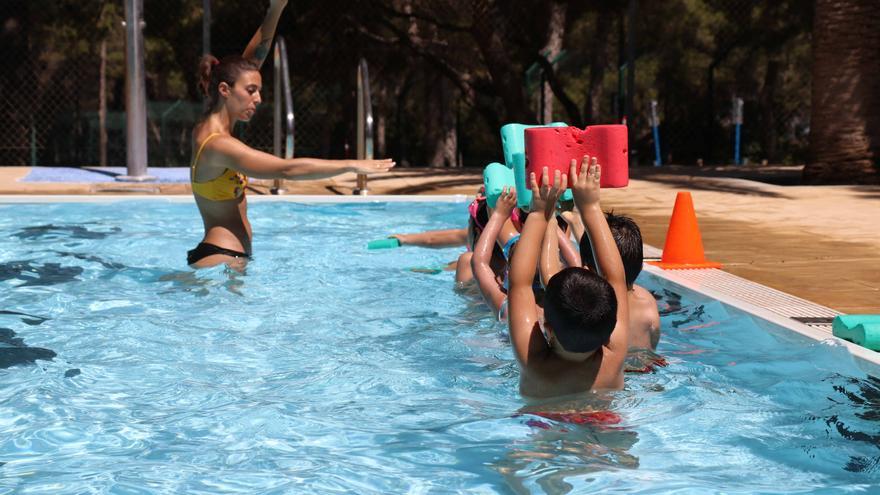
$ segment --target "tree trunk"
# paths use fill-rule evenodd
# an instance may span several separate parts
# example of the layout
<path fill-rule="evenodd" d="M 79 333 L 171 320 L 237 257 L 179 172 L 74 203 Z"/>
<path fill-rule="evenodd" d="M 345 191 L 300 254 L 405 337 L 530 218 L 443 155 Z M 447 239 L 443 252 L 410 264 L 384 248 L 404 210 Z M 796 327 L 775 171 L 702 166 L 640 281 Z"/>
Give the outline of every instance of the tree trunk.
<path fill-rule="evenodd" d="M 703 140 L 705 147 L 703 151 L 703 158 L 706 163 L 711 163 L 714 150 L 714 131 L 715 123 L 714 100 L 714 74 L 716 63 L 714 59 L 707 69 L 706 90 L 704 113 L 704 117 Z"/>
<path fill-rule="evenodd" d="M 107 44 L 106 40 L 102 40 L 100 48 L 99 85 L 99 110 L 98 114 L 99 118 L 99 164 L 103 167 L 107 166 L 107 149 L 108 141 L 106 121 L 107 119 L 106 81 Z"/>
<path fill-rule="evenodd" d="M 810 137 L 810 160 L 804 169 L 803 180 L 809 184 L 875 184 L 880 183 L 880 69 L 880 3 L 875 0 L 816 0 L 813 33 L 812 99 Z"/>
<path fill-rule="evenodd" d="M 553 0 L 550 5 L 550 16 L 548 30 L 547 42 L 542 50 L 542 54 L 552 63 L 561 52 L 565 30 L 565 26 L 567 10 L 567 4 L 558 0 Z M 553 99 L 554 95 L 549 83 L 545 82 L 543 89 L 540 94 L 543 96 L 543 104 L 539 104 L 538 123 L 550 123 L 553 119 Z"/>
<path fill-rule="evenodd" d="M 509 38 L 504 17 L 499 11 L 501 7 L 497 6 L 493 0 L 475 0 L 473 10 L 474 21 L 471 33 L 480 51 L 491 79 L 492 85 L 503 104 L 504 110 L 503 121 L 512 122 L 527 122 L 531 117 L 527 104 L 528 100 L 522 80 L 522 68 L 510 56 L 510 52 L 506 44 Z"/>
<path fill-rule="evenodd" d="M 455 167 L 457 163 L 457 154 L 456 113 L 453 108 L 455 88 L 453 88 L 452 83 L 444 77 L 439 77 L 433 89 L 429 103 L 430 113 L 434 118 L 430 120 L 434 139 L 434 149 L 428 164 L 432 167 Z"/>
<path fill-rule="evenodd" d="M 775 110 L 775 105 L 777 89 L 779 82 L 780 62 L 771 56 L 767 62 L 764 83 L 758 99 L 761 115 L 763 132 L 761 133 L 765 155 L 769 162 L 774 162 L 778 159 L 777 155 L 778 143 L 778 133 Z"/>
<path fill-rule="evenodd" d="M 602 84 L 608 62 L 608 48 L 612 22 L 604 22 L 603 17 L 606 11 L 598 11 L 594 41 L 590 51 L 590 73 L 586 100 L 583 114 L 586 125 L 592 125 L 598 123 L 600 116 L 601 106 L 604 96 L 602 92 Z"/>

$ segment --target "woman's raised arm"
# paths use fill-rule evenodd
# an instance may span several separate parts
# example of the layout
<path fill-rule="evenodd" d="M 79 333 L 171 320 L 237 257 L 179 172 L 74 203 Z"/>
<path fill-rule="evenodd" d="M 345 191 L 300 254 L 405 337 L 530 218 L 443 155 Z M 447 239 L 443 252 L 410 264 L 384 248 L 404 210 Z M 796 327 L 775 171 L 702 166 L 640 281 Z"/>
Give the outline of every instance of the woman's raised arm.
<path fill-rule="evenodd" d="M 255 59 L 261 67 L 269 52 L 280 16 L 287 4 L 287 0 L 270 0 L 270 6 L 262 23 L 248 44 L 243 53 L 244 58 Z"/>

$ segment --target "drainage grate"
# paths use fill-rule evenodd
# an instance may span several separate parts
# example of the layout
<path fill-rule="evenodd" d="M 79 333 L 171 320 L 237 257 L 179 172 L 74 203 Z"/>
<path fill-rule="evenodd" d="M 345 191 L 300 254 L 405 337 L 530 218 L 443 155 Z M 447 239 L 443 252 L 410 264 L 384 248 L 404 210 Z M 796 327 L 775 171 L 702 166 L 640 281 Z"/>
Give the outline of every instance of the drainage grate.
<path fill-rule="evenodd" d="M 834 318 L 832 317 L 790 317 L 794 320 L 808 325 L 815 326 L 823 326 L 832 325 Z"/>
<path fill-rule="evenodd" d="M 661 259 L 662 255 L 662 250 L 651 245 L 643 244 L 643 257 L 645 261 L 657 261 Z"/>

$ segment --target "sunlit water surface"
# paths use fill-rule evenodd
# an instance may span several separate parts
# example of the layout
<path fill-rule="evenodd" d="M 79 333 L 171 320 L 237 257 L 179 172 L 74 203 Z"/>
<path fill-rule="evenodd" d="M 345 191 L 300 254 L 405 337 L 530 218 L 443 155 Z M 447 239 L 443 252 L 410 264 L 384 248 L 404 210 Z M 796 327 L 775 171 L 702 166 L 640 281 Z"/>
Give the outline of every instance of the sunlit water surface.
<path fill-rule="evenodd" d="M 465 204 L 251 204 L 255 257 L 243 276 L 220 268 L 194 272 L 185 265 L 185 252 L 199 242 L 201 224 L 193 204 L 131 201 L 112 204 L 0 205 L 0 492 L 45 493 L 479 493 L 612 491 L 622 493 L 820 493 L 876 490 L 880 474 L 880 383 L 859 370 L 844 348 L 761 327 L 750 318 L 645 274 L 639 282 L 657 295 L 664 321 L 660 351 L 670 364 L 653 373 L 628 375 L 626 389 L 603 398 L 585 398 L 578 407 L 610 409 L 623 419 L 614 425 L 571 425 L 521 412 L 517 368 L 505 330 L 473 295 L 453 292 L 453 273 L 435 270 L 458 257 L 459 249 L 365 250 L 366 241 L 391 233 L 463 226 Z"/>

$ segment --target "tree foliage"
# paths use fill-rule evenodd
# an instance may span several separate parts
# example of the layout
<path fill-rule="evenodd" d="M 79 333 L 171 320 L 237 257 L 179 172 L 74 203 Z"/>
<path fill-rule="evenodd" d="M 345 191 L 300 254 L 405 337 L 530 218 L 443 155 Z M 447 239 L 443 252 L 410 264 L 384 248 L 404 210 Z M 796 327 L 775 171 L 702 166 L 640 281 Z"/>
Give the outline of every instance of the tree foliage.
<path fill-rule="evenodd" d="M 335 157 L 353 154 L 355 69 L 362 56 L 370 65 L 379 152 L 413 166 L 436 164 L 478 166 L 501 159 L 498 127 L 507 122 L 537 122 L 541 88 L 554 93 L 552 118 L 578 125 L 619 122 L 626 99 L 626 34 L 635 34 L 635 81 L 630 119 L 634 155 L 642 165 L 653 161 L 653 146 L 647 114 L 651 99 L 659 102 L 663 161 L 677 163 L 727 163 L 732 157 L 731 101 L 735 96 L 745 100 L 744 157 L 753 161 L 801 163 L 807 159 L 810 114 L 812 5 L 801 1 L 693 0 L 641 1 L 635 18 L 627 17 L 627 2 L 604 0 L 569 1 L 563 0 L 292 0 L 277 30 L 288 43 L 297 118 L 297 153 Z M 0 110 L 6 123 L 0 157 L 7 164 L 22 164 L 30 144 L 36 143 L 40 163 L 94 164 L 92 114 L 97 108 L 97 46 L 108 41 L 108 108 L 118 113 L 124 108 L 122 9 L 119 1 L 6 0 L 0 8 L 0 52 L 5 70 L 0 72 Z M 197 117 L 196 64 L 202 52 L 202 0 L 152 0 L 145 3 L 146 64 L 151 115 L 150 165 L 183 165 L 189 152 L 187 129 Z M 240 51 L 261 21 L 266 2 L 212 0 L 211 51 L 220 56 Z M 275 92 L 268 63 L 264 73 L 264 107 L 241 135 L 255 146 L 271 150 L 271 102 Z M 554 29 L 550 11 L 563 8 L 562 56 L 551 62 L 544 53 Z M 121 162 L 118 151 L 111 161 Z"/>

